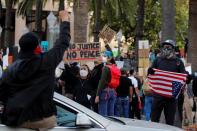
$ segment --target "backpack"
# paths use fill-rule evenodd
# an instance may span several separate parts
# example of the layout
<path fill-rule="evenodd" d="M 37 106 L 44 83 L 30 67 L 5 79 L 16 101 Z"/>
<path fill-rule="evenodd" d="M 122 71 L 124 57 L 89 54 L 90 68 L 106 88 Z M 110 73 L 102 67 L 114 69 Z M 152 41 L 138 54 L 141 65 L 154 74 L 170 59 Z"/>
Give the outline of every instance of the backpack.
<path fill-rule="evenodd" d="M 144 83 L 142 87 L 144 95 L 147 96 L 151 96 L 152 95 L 152 91 L 148 83 L 148 79 L 145 79 Z"/>
<path fill-rule="evenodd" d="M 120 69 L 118 69 L 116 65 L 112 64 L 114 65 L 107 65 L 107 67 L 109 67 L 111 74 L 111 79 L 108 85 L 110 86 L 108 87 L 115 89 L 119 86 L 120 82 L 120 78 L 121 74 Z"/>

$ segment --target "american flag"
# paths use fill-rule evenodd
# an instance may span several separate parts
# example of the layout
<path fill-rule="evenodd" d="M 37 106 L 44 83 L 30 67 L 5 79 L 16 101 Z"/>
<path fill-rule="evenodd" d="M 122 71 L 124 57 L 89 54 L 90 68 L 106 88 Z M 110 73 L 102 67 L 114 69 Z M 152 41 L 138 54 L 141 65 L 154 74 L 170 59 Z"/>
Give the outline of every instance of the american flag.
<path fill-rule="evenodd" d="M 153 75 L 149 75 L 148 77 L 148 81 L 149 85 L 153 92 L 154 92 L 163 96 L 172 98 L 172 97 L 177 99 L 179 94 L 180 94 L 182 87 L 185 85 L 187 74 L 171 72 L 167 71 L 160 70 L 158 69 L 154 69 L 155 73 Z"/>

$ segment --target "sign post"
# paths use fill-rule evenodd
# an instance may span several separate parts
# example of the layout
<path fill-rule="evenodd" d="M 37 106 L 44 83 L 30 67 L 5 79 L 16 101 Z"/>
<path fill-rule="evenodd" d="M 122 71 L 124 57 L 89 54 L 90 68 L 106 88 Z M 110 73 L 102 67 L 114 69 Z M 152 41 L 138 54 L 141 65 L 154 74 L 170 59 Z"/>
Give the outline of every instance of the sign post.
<path fill-rule="evenodd" d="M 149 41 L 147 40 L 139 40 L 138 49 L 138 53 L 139 57 L 137 58 L 139 58 L 138 63 L 139 75 L 141 76 L 145 76 L 146 74 L 146 70 L 149 66 Z"/>

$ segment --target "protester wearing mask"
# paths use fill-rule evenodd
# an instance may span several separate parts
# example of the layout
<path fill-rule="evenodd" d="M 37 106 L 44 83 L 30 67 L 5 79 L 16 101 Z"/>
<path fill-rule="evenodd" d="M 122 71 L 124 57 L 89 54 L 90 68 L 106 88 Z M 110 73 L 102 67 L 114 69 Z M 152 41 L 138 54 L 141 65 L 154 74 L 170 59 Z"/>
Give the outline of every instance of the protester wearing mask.
<path fill-rule="evenodd" d="M 77 74 L 74 74 L 74 73 L 71 69 L 70 65 L 66 64 L 65 67 L 65 69 L 60 78 L 63 81 L 65 81 L 65 83 L 69 83 L 72 87 L 74 100 L 80 104 L 81 104 L 87 107 L 87 108 L 91 108 L 91 104 L 90 101 L 91 97 L 94 93 L 93 94 L 93 90 L 94 92 L 92 84 L 90 81 L 90 71 L 88 66 L 84 64 L 85 65 L 81 65 Z"/>
<path fill-rule="evenodd" d="M 175 54 L 175 42 L 172 40 L 167 40 L 162 43 L 161 53 L 160 56 L 156 58 L 152 65 L 148 70 L 148 74 L 154 74 L 154 72 L 153 68 L 159 69 L 161 70 L 179 73 L 185 73 L 185 68 L 183 62 L 182 63 L 181 59 L 177 58 Z M 162 110 L 164 109 L 164 113 L 166 120 L 166 124 L 171 125 L 175 124 L 174 123 L 175 115 L 177 104 L 177 100 L 173 98 L 168 98 L 155 93 L 153 93 L 153 99 L 152 108 L 151 121 L 155 122 L 159 122 Z"/>

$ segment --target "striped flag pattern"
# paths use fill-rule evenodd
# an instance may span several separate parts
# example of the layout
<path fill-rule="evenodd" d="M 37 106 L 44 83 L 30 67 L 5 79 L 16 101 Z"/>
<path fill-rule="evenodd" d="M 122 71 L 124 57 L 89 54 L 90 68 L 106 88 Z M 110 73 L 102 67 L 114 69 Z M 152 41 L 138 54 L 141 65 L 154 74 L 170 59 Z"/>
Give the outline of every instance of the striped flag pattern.
<path fill-rule="evenodd" d="M 162 96 L 163 96 L 167 97 L 172 98 L 172 97 L 177 99 L 179 94 L 180 94 L 182 87 L 185 85 L 186 81 L 187 74 L 171 72 L 167 71 L 165 71 L 157 69 L 152 69 L 155 71 L 153 75 L 148 75 L 148 81 L 149 85 L 153 92 Z"/>

